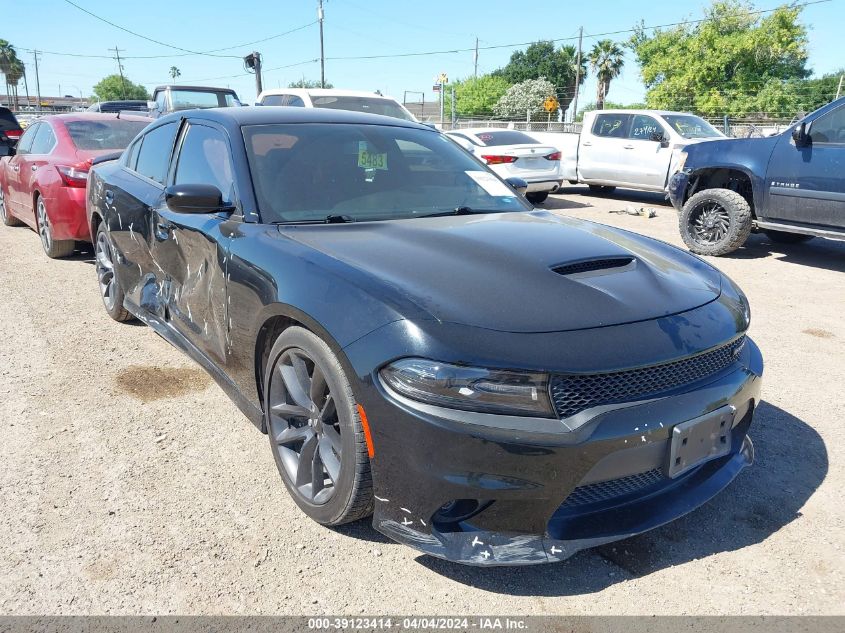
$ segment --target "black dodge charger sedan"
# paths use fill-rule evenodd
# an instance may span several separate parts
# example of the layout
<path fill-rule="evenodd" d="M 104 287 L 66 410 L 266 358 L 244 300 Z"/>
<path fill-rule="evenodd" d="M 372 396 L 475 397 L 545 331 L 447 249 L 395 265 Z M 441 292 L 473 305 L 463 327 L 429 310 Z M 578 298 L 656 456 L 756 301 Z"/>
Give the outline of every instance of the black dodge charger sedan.
<path fill-rule="evenodd" d="M 117 160 L 96 165 L 89 178 L 88 211 L 96 248 L 96 269 L 105 308 L 115 320 L 138 318 L 205 368 L 269 440 L 282 479 L 301 510 L 323 525 L 335 525 L 373 515 L 373 526 L 391 538 L 438 557 L 478 565 L 531 564 L 561 560 L 584 548 L 641 533 L 689 512 L 717 494 L 754 458 L 747 432 L 759 399 L 763 364 L 759 350 L 746 334 L 750 318 L 746 298 L 731 280 L 700 259 L 653 239 L 532 208 L 514 189 L 442 134 L 423 125 L 373 115 L 309 109 L 261 107 L 180 112 L 152 123 Z"/>

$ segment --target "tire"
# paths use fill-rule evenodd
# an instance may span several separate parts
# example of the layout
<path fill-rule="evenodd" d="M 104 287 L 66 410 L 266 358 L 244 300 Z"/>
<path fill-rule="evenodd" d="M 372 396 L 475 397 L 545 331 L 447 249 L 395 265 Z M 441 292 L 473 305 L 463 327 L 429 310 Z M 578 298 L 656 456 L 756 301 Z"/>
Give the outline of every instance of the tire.
<path fill-rule="evenodd" d="M 16 226 L 20 226 L 24 223 L 9 213 L 6 206 L 6 202 L 5 193 L 0 186 L 0 218 L 5 226 L 15 227 Z"/>
<path fill-rule="evenodd" d="M 589 185 L 590 191 L 594 193 L 604 194 L 608 194 L 614 192 L 616 188 L 615 186 L 591 185 Z"/>
<path fill-rule="evenodd" d="M 683 240 L 691 252 L 701 255 L 718 256 L 733 252 L 744 244 L 750 234 L 752 226 L 752 214 L 748 201 L 736 192 L 725 189 L 708 189 L 695 194 L 684 205 L 679 217 L 679 229 Z"/>
<path fill-rule="evenodd" d="M 49 216 L 42 196 L 36 196 L 35 200 L 37 224 L 39 236 L 45 253 L 49 258 L 55 259 L 65 257 L 70 255 L 74 252 L 75 246 L 75 240 L 54 240 L 52 237 L 52 229 L 50 225 Z"/>
<path fill-rule="evenodd" d="M 101 297 L 106 311 L 113 320 L 120 322 L 125 322 L 134 318 L 123 306 L 125 296 L 114 272 L 114 252 L 103 223 L 99 223 L 96 233 L 94 246 L 95 258 L 95 265 Z"/>
<path fill-rule="evenodd" d="M 533 204 L 540 204 L 544 202 L 549 196 L 549 192 L 532 192 L 526 194 L 527 200 Z"/>
<path fill-rule="evenodd" d="M 810 235 L 765 229 L 762 231 L 766 236 L 774 242 L 786 244 L 792 244 L 805 242 L 811 240 L 814 236 Z"/>
<path fill-rule="evenodd" d="M 369 516 L 373 510 L 372 478 L 367 443 L 355 399 L 350 384 L 338 359 L 324 341 L 308 330 L 295 326 L 287 329 L 278 337 L 270 352 L 264 378 L 265 421 L 272 452 L 282 480 L 296 503 L 310 518 L 323 525 L 332 526 L 350 522 Z M 314 483 L 319 479 L 319 489 Z"/>

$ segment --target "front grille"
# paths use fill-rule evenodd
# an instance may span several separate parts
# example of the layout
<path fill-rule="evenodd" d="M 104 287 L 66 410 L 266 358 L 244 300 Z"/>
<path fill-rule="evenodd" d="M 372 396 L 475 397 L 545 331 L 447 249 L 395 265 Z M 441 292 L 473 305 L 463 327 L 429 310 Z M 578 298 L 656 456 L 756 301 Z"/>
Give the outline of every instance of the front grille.
<path fill-rule="evenodd" d="M 630 494 L 658 484 L 667 479 L 660 469 L 654 469 L 646 472 L 627 476 L 613 480 L 583 485 L 574 489 L 562 504 L 561 509 L 576 507 L 603 502 L 612 499 Z"/>
<path fill-rule="evenodd" d="M 634 259 L 630 257 L 623 257 L 621 258 L 613 258 L 589 260 L 560 266 L 553 269 L 556 273 L 563 275 L 571 275 L 579 273 L 591 272 L 600 270 L 620 268 L 629 265 Z"/>
<path fill-rule="evenodd" d="M 641 400 L 697 381 L 717 373 L 731 365 L 737 358 L 745 340 L 744 336 L 729 343 L 695 356 L 656 365 L 628 370 L 596 374 L 568 374 L 554 375 L 551 380 L 551 394 L 556 412 L 561 418 L 567 418 L 592 407 L 604 404 Z"/>

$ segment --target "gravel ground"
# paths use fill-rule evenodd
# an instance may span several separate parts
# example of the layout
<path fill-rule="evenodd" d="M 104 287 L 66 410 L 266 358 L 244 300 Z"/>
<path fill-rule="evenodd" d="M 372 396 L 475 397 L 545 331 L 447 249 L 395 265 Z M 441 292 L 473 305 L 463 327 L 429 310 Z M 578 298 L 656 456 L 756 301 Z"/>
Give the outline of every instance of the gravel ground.
<path fill-rule="evenodd" d="M 32 231 L 0 227 L 0 319 L 5 335 L 0 343 L 0 503 L 5 510 L 0 517 L 0 614 L 653 614 L 845 614 L 845 533 L 843 529 L 845 334 L 845 244 L 821 241 L 783 247 L 753 235 L 746 249 L 713 261 L 744 288 L 752 304 L 752 333 L 767 360 L 763 403 L 752 428 L 758 459 L 722 496 L 685 518 L 646 535 L 577 555 L 565 563 L 531 568 L 467 568 L 432 559 L 383 538 L 364 521 L 331 531 L 302 516 L 280 482 L 266 441 L 201 370 L 144 326 L 113 323 L 101 308 L 90 252 L 62 261 L 48 261 Z M 675 212 L 658 197 L 628 192 L 593 198 L 582 188 L 570 188 L 544 205 L 560 212 L 630 229 L 680 245 Z M 610 214 L 630 204 L 657 208 L 655 219 Z"/>

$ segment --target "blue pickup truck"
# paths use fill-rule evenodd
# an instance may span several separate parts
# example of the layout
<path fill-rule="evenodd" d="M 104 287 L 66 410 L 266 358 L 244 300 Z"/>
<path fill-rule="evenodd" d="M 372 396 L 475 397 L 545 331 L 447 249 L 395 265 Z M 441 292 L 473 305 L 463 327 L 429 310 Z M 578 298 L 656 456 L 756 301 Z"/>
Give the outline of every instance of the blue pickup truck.
<path fill-rule="evenodd" d="M 753 230 L 763 231 L 774 241 L 795 243 L 818 237 L 845 240 L 845 98 L 841 98 L 810 114 L 781 134 L 767 138 L 741 139 L 720 139 L 687 146 L 682 153 L 668 187 L 672 204 L 680 212 L 679 225 L 682 238 L 692 252 L 704 255 L 723 255 L 740 248 Z"/>

